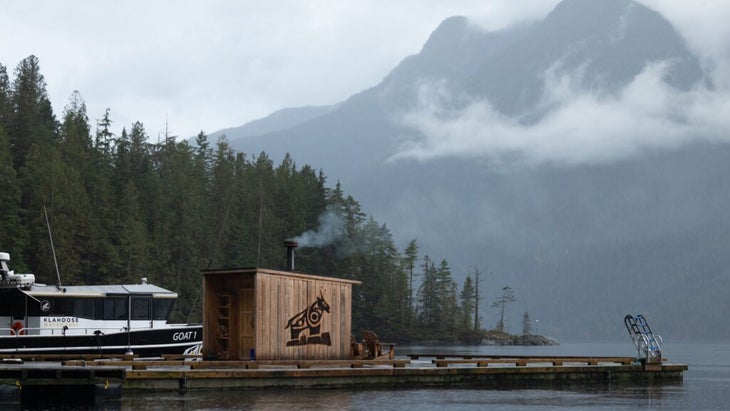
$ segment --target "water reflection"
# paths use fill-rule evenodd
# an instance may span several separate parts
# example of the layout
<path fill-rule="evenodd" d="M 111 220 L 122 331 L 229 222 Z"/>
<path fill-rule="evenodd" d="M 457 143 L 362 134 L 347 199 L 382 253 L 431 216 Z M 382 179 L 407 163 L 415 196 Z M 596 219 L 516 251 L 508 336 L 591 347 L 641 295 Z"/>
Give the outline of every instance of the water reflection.
<path fill-rule="evenodd" d="M 359 409 L 352 403 L 353 397 L 359 393 L 342 390 L 294 390 L 278 391 L 223 391 L 213 392 L 209 391 L 174 394 L 161 396 L 157 395 L 150 398 L 143 395 L 129 395 L 121 402 L 121 408 L 127 410 L 139 409 L 150 410 L 167 410 L 171 409 L 186 410 L 230 410 L 234 409 L 247 410 L 277 411 L 286 409 L 307 410 L 319 410 L 323 411 Z"/>
<path fill-rule="evenodd" d="M 693 402 L 689 398 L 685 384 L 640 386 L 603 384 L 575 384 L 547 389 L 526 386 L 500 389 L 470 388 L 418 388 L 390 390 L 313 389 L 309 390 L 239 391 L 196 391 L 184 393 L 125 393 L 122 400 L 85 408 L 52 408 L 74 410 L 177 410 L 276 410 L 289 409 L 318 411 L 341 410 L 421 410 L 482 410 L 486 409 L 505 410 L 553 410 L 557 408 L 575 410 L 656 409 L 711 409 L 715 403 L 711 398 Z M 701 407 L 689 406 L 694 403 L 705 405 Z"/>
<path fill-rule="evenodd" d="M 167 395 L 150 398 L 127 396 L 121 405 L 124 410 L 140 409 L 221 410 L 277 410 L 288 409 L 326 411 L 331 410 L 436 410 L 450 409 L 469 410 L 497 409 L 512 410 L 529 408 L 535 410 L 560 409 L 623 409 L 674 408 L 686 394 L 683 386 L 679 384 L 670 386 L 624 387 L 588 386 L 581 390 L 568 389 L 518 389 L 514 390 L 452 389 L 363 390 L 323 390 L 231 392 L 200 392 L 171 396 Z"/>
<path fill-rule="evenodd" d="M 146 410 L 275 410 L 288 409 L 326 411 L 331 410 L 415 410 L 423 411 L 468 410 L 549 410 L 562 409 L 577 410 L 658 409 L 727 410 L 730 399 L 730 350 L 726 344 L 665 344 L 665 353 L 671 363 L 689 364 L 689 368 L 682 382 L 645 385 L 606 383 L 591 384 L 582 382 L 553 384 L 549 386 L 518 384 L 508 387 L 475 386 L 467 388 L 444 387 L 440 388 L 412 387 L 408 389 L 388 390 L 326 390 L 232 391 L 203 391 L 199 392 L 142 394 L 124 393 L 121 401 L 104 405 L 95 409 L 135 411 Z M 634 352 L 630 343 L 592 344 L 565 344 L 555 347 L 401 347 L 398 354 L 419 353 L 445 353 L 507 355 L 524 355 L 633 356 Z"/>

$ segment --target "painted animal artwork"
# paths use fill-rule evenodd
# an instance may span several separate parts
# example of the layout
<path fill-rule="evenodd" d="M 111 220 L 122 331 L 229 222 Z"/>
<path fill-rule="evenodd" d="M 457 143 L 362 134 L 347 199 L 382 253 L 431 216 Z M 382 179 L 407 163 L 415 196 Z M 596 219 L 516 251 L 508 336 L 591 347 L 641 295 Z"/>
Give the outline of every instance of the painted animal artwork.
<path fill-rule="evenodd" d="M 330 312 L 330 306 L 324 298 L 320 289 L 320 295 L 316 297 L 316 301 L 311 304 L 305 309 L 289 319 L 285 327 L 290 329 L 291 340 L 287 342 L 287 346 L 295 346 L 311 344 L 318 344 L 331 345 L 330 337 L 329 333 L 320 333 L 323 314 Z"/>

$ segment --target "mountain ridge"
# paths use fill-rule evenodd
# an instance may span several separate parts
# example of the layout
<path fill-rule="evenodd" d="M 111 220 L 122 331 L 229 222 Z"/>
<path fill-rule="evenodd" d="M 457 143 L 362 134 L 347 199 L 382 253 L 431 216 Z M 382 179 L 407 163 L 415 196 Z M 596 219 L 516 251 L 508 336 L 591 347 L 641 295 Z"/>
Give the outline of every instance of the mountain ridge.
<path fill-rule="evenodd" d="M 337 180 L 362 204 L 364 210 L 389 226 L 400 245 L 415 237 L 421 246 L 421 254 L 448 260 L 458 282 L 476 266 L 484 273 L 490 290 L 511 284 L 518 299 L 508 323 L 518 324 L 522 311 L 541 321 L 542 333 L 560 338 L 622 338 L 624 314 L 646 312 L 662 334 L 679 338 L 728 338 L 730 331 L 712 327 L 730 306 L 720 295 L 730 287 L 727 256 L 720 244 L 730 243 L 730 219 L 721 205 L 730 202 L 730 185 L 721 177 L 730 173 L 730 148 L 711 142 L 676 145 L 637 146 L 609 161 L 564 164 L 554 162 L 498 167 L 474 145 L 463 152 L 422 159 L 407 156 L 393 160 L 408 141 L 424 145 L 449 138 L 475 124 L 490 127 L 488 120 L 504 122 L 498 130 L 539 133 L 568 104 L 584 103 L 586 93 L 595 93 L 599 111 L 606 98 L 621 107 L 626 87 L 642 79 L 648 66 L 665 63 L 658 85 L 669 94 L 693 89 L 705 79 L 702 67 L 675 29 L 658 13 L 632 0 L 563 0 L 544 20 L 492 33 L 476 28 L 464 17 L 448 18 L 434 31 L 418 54 L 406 57 L 379 84 L 355 94 L 331 110 L 286 128 L 272 128 L 260 135 L 239 136 L 230 130 L 227 134 L 235 150 L 252 153 L 266 151 L 272 159 L 290 153 L 297 162 L 310 164 Z M 549 90 L 547 75 L 570 78 L 572 87 L 584 94 L 543 107 L 538 105 Z M 479 123 L 458 123 L 466 109 L 486 102 L 493 111 Z M 436 106 L 435 111 L 416 129 L 403 120 L 408 114 Z M 485 309 L 485 327 L 493 326 L 494 314 Z M 560 140 L 546 148 L 571 150 Z M 607 123 L 620 115 L 606 110 Z M 429 137 L 429 125 L 443 133 Z M 502 139 L 523 135 L 507 133 Z M 567 27 L 582 34 L 562 31 Z"/>

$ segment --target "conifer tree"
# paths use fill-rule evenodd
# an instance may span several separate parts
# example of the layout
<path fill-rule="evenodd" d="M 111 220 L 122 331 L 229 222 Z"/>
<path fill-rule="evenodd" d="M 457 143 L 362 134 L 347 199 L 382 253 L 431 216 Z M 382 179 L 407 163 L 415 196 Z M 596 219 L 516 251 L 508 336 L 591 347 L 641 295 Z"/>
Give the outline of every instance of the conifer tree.
<path fill-rule="evenodd" d="M 97 123 L 95 141 L 95 146 L 104 158 L 109 158 L 113 153 L 115 146 L 115 141 L 113 132 L 111 130 L 112 121 L 110 117 L 110 109 L 106 108 L 105 112 L 102 119 L 98 120 Z"/>
<path fill-rule="evenodd" d="M 114 275 L 113 270 L 120 265 L 119 256 L 112 237 L 115 230 L 117 201 L 112 184 L 112 180 L 114 173 L 114 159 L 110 147 L 110 142 L 113 138 L 113 134 L 109 128 L 112 122 L 107 109 L 102 120 L 97 123 L 93 145 L 89 151 L 86 164 L 83 168 L 83 177 L 92 213 L 90 220 L 91 228 L 90 232 L 92 248 L 89 254 L 89 278 L 86 282 L 95 283 L 107 283 Z"/>
<path fill-rule="evenodd" d="M 58 147 L 52 144 L 40 146 L 33 144 L 27 156 L 28 164 L 21 171 L 21 179 L 25 188 L 26 198 L 27 222 L 29 233 L 30 247 L 26 249 L 25 257 L 39 272 L 40 277 L 51 283 L 56 283 L 54 262 L 45 219 L 44 206 L 47 210 L 48 218 L 52 230 L 58 265 L 65 282 L 80 283 L 85 279 L 81 276 L 85 269 L 86 254 L 89 244 L 89 234 L 88 219 L 90 208 L 81 177 L 78 171 L 63 162 Z"/>
<path fill-rule="evenodd" d="M 418 256 L 418 247 L 415 239 L 409 242 L 404 252 L 403 261 L 403 266 L 408 276 L 408 280 L 409 292 L 404 302 L 406 306 L 407 318 L 407 324 L 409 327 L 413 325 L 413 314 L 415 310 L 414 301 L 414 289 L 413 282 L 415 274 L 415 267 Z"/>
<path fill-rule="evenodd" d="M 456 331 L 460 316 L 457 298 L 457 287 L 451 276 L 451 271 L 447 261 L 444 258 L 441 262 L 437 271 L 438 305 L 438 328 L 443 340 L 453 340 L 456 335 Z"/>
<path fill-rule="evenodd" d="M 245 237 L 248 223 L 243 214 L 247 191 L 243 179 L 243 169 L 247 166 L 244 155 L 237 156 L 229 146 L 224 135 L 217 141 L 215 150 L 211 153 L 207 192 L 208 216 L 208 227 L 211 232 L 211 246 L 208 256 L 207 267 L 229 267 L 253 265 L 253 261 L 241 257 L 245 252 L 244 245 L 250 242 L 242 243 Z M 206 149 L 199 148 L 198 156 L 199 168 L 201 162 L 206 161 Z"/>
<path fill-rule="evenodd" d="M 11 116 L 12 112 L 10 83 L 6 67 L 0 63 L 0 127 L 6 131 L 9 130 Z M 8 140 L 8 149 L 10 144 Z"/>
<path fill-rule="evenodd" d="M 473 331 L 479 331 L 481 322 L 480 321 L 480 315 L 479 304 L 481 297 L 479 291 L 479 286 L 481 282 L 481 274 L 479 269 L 475 267 L 474 272 L 474 279 L 475 277 L 474 284 L 474 322 Z"/>
<path fill-rule="evenodd" d="M 471 328 L 472 324 L 472 317 L 473 311 L 476 301 L 476 294 L 471 275 L 467 275 L 464 282 L 460 295 L 460 299 L 462 315 L 462 319 L 460 324 L 462 328 L 467 330 Z"/>
<path fill-rule="evenodd" d="M 440 297 L 437 270 L 428 255 L 423 257 L 422 270 L 422 282 L 418 291 L 418 310 L 417 314 L 419 321 L 421 327 L 425 333 L 435 336 L 438 331 L 438 315 L 440 307 Z"/>
<path fill-rule="evenodd" d="M 497 298 L 495 300 L 492 305 L 493 308 L 500 308 L 500 318 L 497 324 L 496 329 L 501 332 L 505 331 L 504 319 L 505 307 L 508 304 L 515 301 L 514 293 L 510 286 L 506 286 L 502 288 L 502 294 Z"/>
<path fill-rule="evenodd" d="M 525 311 L 523 315 L 522 328 L 522 335 L 530 335 L 532 331 L 532 324 L 529 315 L 527 311 Z"/>
<path fill-rule="evenodd" d="M 271 189 L 274 185 L 275 174 L 272 160 L 262 151 L 251 164 L 251 177 L 250 182 L 252 189 L 252 216 L 254 220 L 252 225 L 255 233 L 255 266 L 263 266 L 284 268 L 282 262 L 280 249 L 281 245 L 281 238 L 275 235 L 276 231 L 281 229 L 280 222 L 277 218 L 275 199 Z"/>
<path fill-rule="evenodd" d="M 200 303 L 198 271 L 205 266 L 205 258 L 201 251 L 203 244 L 208 244 L 210 240 L 206 226 L 205 206 L 206 194 L 206 176 L 199 173 L 194 152 L 186 141 L 175 143 L 173 139 L 166 139 L 166 143 L 158 152 L 158 160 L 157 173 L 160 180 L 162 208 L 165 212 L 160 214 L 158 222 L 154 227 L 155 248 L 164 249 L 164 254 L 158 251 L 157 254 L 165 257 L 162 266 L 155 267 L 155 272 L 164 274 L 167 286 L 178 291 L 180 304 L 176 304 L 174 318 L 182 322 L 200 315 L 200 310 L 196 308 Z"/>
<path fill-rule="evenodd" d="M 9 122 L 10 126 L 6 131 L 10 138 L 10 144 L 14 159 L 14 164 L 17 170 L 21 169 L 25 164 L 28 153 L 33 144 L 42 145 L 50 144 L 55 140 L 57 127 L 50 101 L 47 96 L 45 79 L 41 73 L 38 58 L 31 55 L 20 62 L 16 68 L 11 94 L 11 102 L 13 111 Z"/>
<path fill-rule="evenodd" d="M 391 337 L 400 334 L 404 315 L 401 311 L 402 307 L 401 303 L 407 289 L 405 278 L 401 269 L 400 258 L 392 239 L 392 235 L 385 225 L 378 224 L 371 216 L 362 227 L 361 247 L 358 251 L 358 261 L 361 269 L 359 279 L 364 282 L 361 286 L 362 308 L 363 323 L 372 329 L 377 329 Z"/>
<path fill-rule="evenodd" d="M 21 223 L 19 215 L 22 191 L 13 164 L 13 158 L 10 151 L 8 138 L 4 128 L 0 125 L 0 204 L 3 204 L 0 208 L 0 243 L 1 251 L 9 253 L 14 260 L 12 265 L 21 272 L 27 268 L 22 258 L 22 251 L 26 248 L 27 234 L 25 228 Z"/>
<path fill-rule="evenodd" d="M 118 242 L 117 246 L 119 251 L 120 265 L 115 273 L 115 278 L 110 279 L 112 283 L 136 283 L 140 277 L 145 277 L 149 271 L 151 265 L 150 244 L 150 239 L 141 215 L 140 195 L 134 183 L 130 181 L 125 186 L 120 200 L 118 209 L 116 238 Z"/>
<path fill-rule="evenodd" d="M 89 156 L 92 145 L 86 105 L 78 91 L 74 91 L 70 97 L 69 102 L 65 108 L 60 131 L 60 143 L 64 159 L 68 164 L 80 169 L 84 166 L 89 165 Z"/>
<path fill-rule="evenodd" d="M 85 103 L 78 91 L 74 91 L 70 97 L 69 101 L 64 110 L 60 131 L 59 147 L 63 163 L 72 170 L 74 174 L 78 176 L 78 183 L 83 187 L 83 191 L 79 188 L 80 201 L 87 212 L 77 217 L 81 220 L 72 222 L 76 228 L 76 235 L 79 242 L 76 246 L 80 257 L 79 269 L 85 283 L 97 283 L 102 282 L 107 270 L 102 263 L 108 261 L 111 256 L 111 246 L 104 231 L 102 220 L 106 216 L 102 214 L 105 210 L 99 200 L 98 187 L 108 185 L 104 179 L 105 169 L 98 167 L 94 160 L 95 156 L 90 127 Z"/>

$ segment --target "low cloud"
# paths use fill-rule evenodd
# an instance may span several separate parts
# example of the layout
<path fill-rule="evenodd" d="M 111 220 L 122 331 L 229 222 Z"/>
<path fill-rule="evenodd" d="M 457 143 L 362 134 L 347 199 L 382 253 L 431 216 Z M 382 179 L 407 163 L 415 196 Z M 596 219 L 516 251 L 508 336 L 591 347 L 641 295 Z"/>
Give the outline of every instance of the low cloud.
<path fill-rule="evenodd" d="M 687 42 L 689 47 L 699 56 L 705 65 L 715 68 L 713 80 L 718 84 L 730 84 L 730 49 L 727 42 L 730 37 L 730 26 L 726 23 L 730 18 L 730 2 L 722 0 L 682 1 L 670 0 L 638 0 L 643 4 L 657 11 L 670 21 Z"/>
<path fill-rule="evenodd" d="M 548 164 L 563 166 L 608 163 L 632 157 L 648 150 L 673 149 L 695 141 L 730 142 L 730 94 L 726 88 L 712 89 L 702 85 L 688 91 L 674 89 L 662 80 L 669 63 L 657 63 L 646 67 L 632 82 L 616 93 L 599 92 L 582 88 L 568 76 L 546 76 L 545 93 L 539 108 L 550 107 L 537 122 L 527 124 L 519 119 L 505 116 L 499 112 L 486 100 L 473 101 L 461 109 L 452 109 L 454 97 L 437 82 L 421 87 L 421 100 L 418 108 L 402 116 L 400 124 L 412 131 L 392 157 L 391 162 L 405 159 L 426 160 L 449 157 L 484 159 L 494 166 L 534 166 Z"/>

